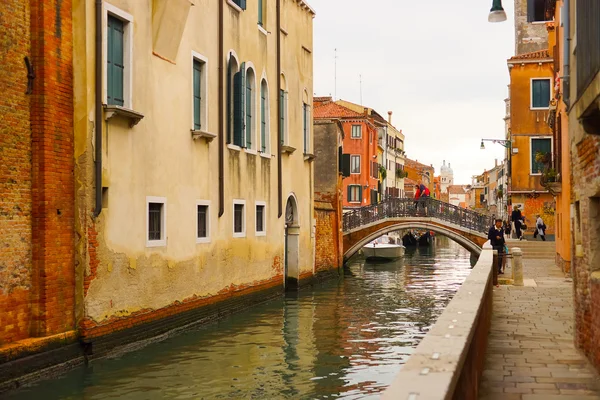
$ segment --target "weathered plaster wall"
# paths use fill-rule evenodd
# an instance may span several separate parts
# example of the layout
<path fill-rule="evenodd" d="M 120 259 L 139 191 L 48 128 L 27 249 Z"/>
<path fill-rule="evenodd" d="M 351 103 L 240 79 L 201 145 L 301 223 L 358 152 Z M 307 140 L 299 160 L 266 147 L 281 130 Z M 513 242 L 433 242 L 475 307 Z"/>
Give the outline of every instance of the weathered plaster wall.
<path fill-rule="evenodd" d="M 218 217 L 218 142 L 193 141 L 191 136 L 192 120 L 192 50 L 206 58 L 207 108 L 206 123 L 202 129 L 212 133 L 218 133 L 218 2 L 208 2 L 190 9 L 177 56 L 171 61 L 152 54 L 152 1 L 113 0 L 109 3 L 134 17 L 132 107 L 145 117 L 131 129 L 125 120 L 114 117 L 103 124 L 103 185 L 107 190 L 101 215 L 97 220 L 89 216 L 94 194 L 92 141 L 93 95 L 84 89 L 93 77 L 93 8 L 79 3 L 77 31 L 82 39 L 76 43 L 76 53 L 86 60 L 76 79 L 76 93 L 87 99 L 76 110 L 77 129 L 78 231 L 83 236 L 78 248 L 78 260 L 86 265 L 83 288 L 85 318 L 82 325 L 88 331 L 101 324 L 112 324 L 117 330 L 128 325 L 120 322 L 128 316 L 132 325 L 143 322 L 142 313 L 152 317 L 178 311 L 177 304 L 188 304 L 192 307 L 222 300 L 224 296 L 254 287 L 260 288 L 283 284 L 284 219 L 278 217 L 277 196 L 277 112 L 276 36 L 264 34 L 257 29 L 257 11 L 250 5 L 242 13 L 226 3 L 224 9 L 224 58 L 233 52 L 238 61 L 254 68 L 257 103 L 261 76 L 267 80 L 270 103 L 270 153 L 264 154 L 225 147 L 225 213 Z M 290 156 L 283 155 L 284 208 L 288 195 L 294 194 L 297 200 L 300 230 L 300 274 L 312 274 L 314 262 L 314 229 L 312 181 L 312 163 L 304 160 L 302 152 L 302 91 L 312 94 L 312 61 L 300 45 L 312 49 L 312 16 L 294 1 L 284 1 L 284 12 L 288 19 L 282 66 L 288 76 L 290 141 L 298 150 Z M 146 196 L 167 197 L 166 247 L 146 247 Z M 196 243 L 196 204 L 198 200 L 209 201 L 210 239 L 209 243 Z M 233 238 L 233 199 L 245 200 L 246 237 Z M 255 235 L 255 201 L 266 202 L 266 236 Z M 275 3 L 269 1 L 265 29 L 276 33 Z M 96 330 L 103 335 L 111 330 Z"/>
<path fill-rule="evenodd" d="M 527 22 L 527 6 L 528 0 L 515 0 L 514 10 L 515 22 L 515 55 L 546 49 L 548 48 L 547 34 L 544 22 L 537 22 L 531 23 Z"/>

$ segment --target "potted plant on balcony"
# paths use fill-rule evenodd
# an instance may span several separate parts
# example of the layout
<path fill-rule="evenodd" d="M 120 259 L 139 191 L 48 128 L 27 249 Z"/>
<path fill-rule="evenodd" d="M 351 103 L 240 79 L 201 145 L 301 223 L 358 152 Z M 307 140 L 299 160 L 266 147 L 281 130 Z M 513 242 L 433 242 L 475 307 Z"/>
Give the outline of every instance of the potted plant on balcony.
<path fill-rule="evenodd" d="M 405 171 L 401 169 L 396 169 L 396 176 L 398 179 L 402 179 L 407 177 L 408 175 L 409 174 Z"/>
<path fill-rule="evenodd" d="M 386 179 L 387 177 L 387 169 L 382 165 L 379 166 L 379 171 L 381 178 L 382 181 Z"/>
<path fill-rule="evenodd" d="M 561 192 L 560 174 L 553 168 L 546 168 L 542 173 L 540 180 L 541 185 L 550 191 L 550 193 L 554 195 Z"/>

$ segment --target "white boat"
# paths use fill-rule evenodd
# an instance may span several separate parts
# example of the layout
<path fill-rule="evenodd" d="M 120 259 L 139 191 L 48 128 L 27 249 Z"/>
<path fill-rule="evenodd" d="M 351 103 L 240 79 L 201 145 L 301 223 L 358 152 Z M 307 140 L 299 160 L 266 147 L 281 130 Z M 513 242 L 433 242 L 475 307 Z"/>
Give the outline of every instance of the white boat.
<path fill-rule="evenodd" d="M 404 246 L 401 244 L 391 243 L 390 239 L 386 234 L 369 243 L 362 248 L 363 255 L 369 260 L 393 260 L 402 257 L 404 253 Z"/>

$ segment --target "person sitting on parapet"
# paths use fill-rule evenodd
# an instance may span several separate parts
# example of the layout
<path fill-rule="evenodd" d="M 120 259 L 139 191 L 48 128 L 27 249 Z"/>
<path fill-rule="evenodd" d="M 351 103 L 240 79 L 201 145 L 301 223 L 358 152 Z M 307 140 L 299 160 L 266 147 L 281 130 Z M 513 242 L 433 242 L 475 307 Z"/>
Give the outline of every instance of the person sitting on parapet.
<path fill-rule="evenodd" d="M 505 244 L 504 231 L 502 227 L 502 219 L 496 217 L 494 226 L 490 227 L 488 234 L 488 238 L 494 250 L 498 250 L 498 274 L 503 274 L 502 265 Z"/>

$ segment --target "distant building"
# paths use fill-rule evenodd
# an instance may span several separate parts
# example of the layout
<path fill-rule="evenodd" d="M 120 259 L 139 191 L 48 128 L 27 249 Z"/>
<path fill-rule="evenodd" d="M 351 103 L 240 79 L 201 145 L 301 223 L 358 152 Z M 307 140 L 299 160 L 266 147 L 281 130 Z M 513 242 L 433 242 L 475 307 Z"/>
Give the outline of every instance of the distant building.
<path fill-rule="evenodd" d="M 416 182 L 422 183 L 428 187 L 431 193 L 434 189 L 434 174 L 435 170 L 433 166 L 420 163 L 416 160 L 412 160 L 406 157 L 405 162 L 404 169 L 407 174 L 407 177 Z"/>
<path fill-rule="evenodd" d="M 468 208 L 468 204 L 469 198 L 468 199 L 469 185 L 452 185 L 447 188 L 448 200 L 449 203 L 463 208 Z"/>
<path fill-rule="evenodd" d="M 547 49 L 548 43 L 548 36 L 546 32 L 544 22 L 552 21 L 554 17 L 555 4 L 555 0 L 515 0 L 514 8 L 515 44 L 515 54 L 518 55 Z"/>
<path fill-rule="evenodd" d="M 446 166 L 446 160 L 443 160 L 443 164 L 440 168 L 440 175 L 441 185 L 440 189 L 441 193 L 446 193 L 449 186 L 454 185 L 453 171 L 449 162 Z"/>

